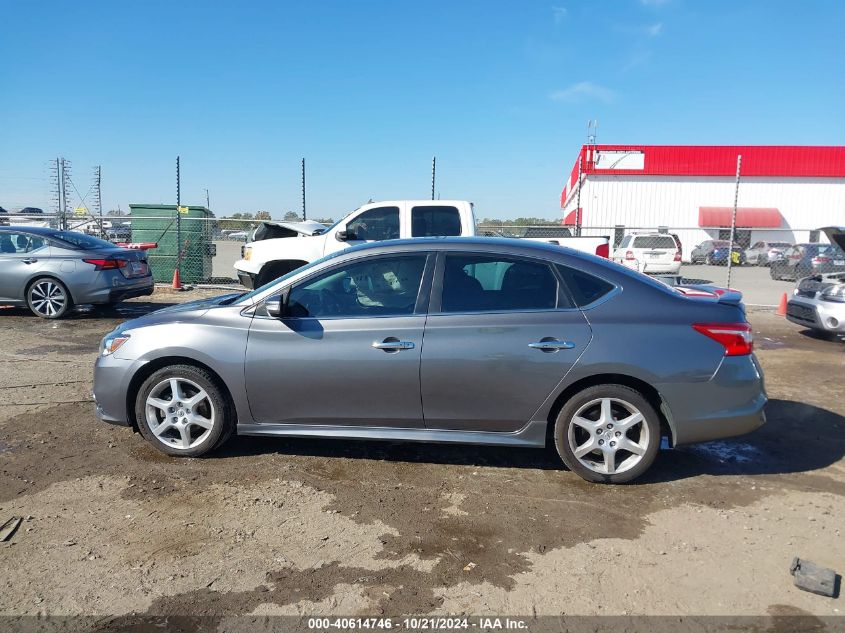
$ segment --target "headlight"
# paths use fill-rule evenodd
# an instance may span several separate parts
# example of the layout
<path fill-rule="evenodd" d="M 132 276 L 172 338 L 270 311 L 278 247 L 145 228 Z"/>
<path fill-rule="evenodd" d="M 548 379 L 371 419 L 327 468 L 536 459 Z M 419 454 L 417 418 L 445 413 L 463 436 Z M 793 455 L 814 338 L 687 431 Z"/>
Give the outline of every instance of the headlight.
<path fill-rule="evenodd" d="M 845 284 L 839 284 L 828 288 L 823 291 L 820 298 L 823 300 L 841 302 L 845 303 Z"/>
<path fill-rule="evenodd" d="M 244 250 L 243 259 L 247 261 L 251 260 L 251 254 L 252 248 L 250 247 L 245 247 Z"/>
<path fill-rule="evenodd" d="M 112 334 L 107 336 L 103 339 L 101 355 L 104 356 L 111 355 L 121 347 L 125 343 L 129 340 L 130 336 L 127 334 Z"/>

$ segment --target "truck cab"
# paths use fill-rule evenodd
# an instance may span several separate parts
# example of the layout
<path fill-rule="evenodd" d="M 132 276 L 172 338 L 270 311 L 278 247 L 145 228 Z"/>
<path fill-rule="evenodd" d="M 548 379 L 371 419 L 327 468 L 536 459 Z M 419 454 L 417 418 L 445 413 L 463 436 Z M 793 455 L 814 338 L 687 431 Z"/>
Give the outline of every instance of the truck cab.
<path fill-rule="evenodd" d="M 323 256 L 361 243 L 393 239 L 439 236 L 475 236 L 475 221 L 472 203 L 458 200 L 402 200 L 369 203 L 360 207 L 331 226 L 323 229 L 311 227 L 307 230 L 290 232 L 298 238 L 280 237 L 252 241 L 243 248 L 243 258 L 234 263 L 240 282 L 248 288 L 258 287 Z"/>

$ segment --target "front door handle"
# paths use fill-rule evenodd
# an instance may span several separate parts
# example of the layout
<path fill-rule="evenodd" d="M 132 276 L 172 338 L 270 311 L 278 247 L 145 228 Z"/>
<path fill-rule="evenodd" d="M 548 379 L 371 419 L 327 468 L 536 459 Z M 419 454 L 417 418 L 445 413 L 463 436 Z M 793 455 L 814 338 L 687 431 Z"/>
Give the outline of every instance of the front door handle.
<path fill-rule="evenodd" d="M 26 258 L 22 260 L 24 262 L 22 263 L 29 264 L 35 263 L 39 260 L 36 258 Z"/>
<path fill-rule="evenodd" d="M 545 352 L 555 352 L 564 349 L 571 349 L 575 347 L 575 343 L 568 341 L 560 341 L 556 339 L 544 339 L 540 341 L 529 343 L 527 347 Z"/>
<path fill-rule="evenodd" d="M 380 349 L 389 352 L 396 352 L 404 350 L 410 350 L 415 348 L 415 343 L 410 341 L 401 341 L 394 337 L 389 337 L 380 342 L 374 341 L 371 346 L 376 349 Z"/>

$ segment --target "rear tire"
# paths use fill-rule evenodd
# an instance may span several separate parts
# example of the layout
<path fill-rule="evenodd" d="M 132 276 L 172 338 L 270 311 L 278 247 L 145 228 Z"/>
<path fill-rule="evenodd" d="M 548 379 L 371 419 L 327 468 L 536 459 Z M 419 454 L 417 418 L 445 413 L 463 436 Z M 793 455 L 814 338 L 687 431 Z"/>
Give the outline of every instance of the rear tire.
<path fill-rule="evenodd" d="M 657 412 L 639 392 L 627 386 L 614 384 L 604 384 L 587 388 L 576 394 L 565 403 L 557 417 L 554 428 L 555 447 L 567 467 L 582 478 L 590 482 L 615 484 L 630 482 L 645 473 L 652 465 L 659 451 L 661 440 L 661 426 Z"/>
<path fill-rule="evenodd" d="M 58 319 L 64 316 L 73 305 L 71 296 L 66 286 L 57 279 L 50 277 L 38 277 L 27 288 L 26 293 L 27 305 L 34 315 L 46 319 Z"/>
<path fill-rule="evenodd" d="M 197 457 L 205 454 L 224 443 L 234 431 L 235 419 L 234 407 L 224 389 L 220 387 L 215 376 L 208 371 L 192 365 L 176 365 L 160 369 L 147 378 L 138 390 L 135 401 L 135 413 L 138 429 L 144 438 L 160 451 L 172 456 Z"/>

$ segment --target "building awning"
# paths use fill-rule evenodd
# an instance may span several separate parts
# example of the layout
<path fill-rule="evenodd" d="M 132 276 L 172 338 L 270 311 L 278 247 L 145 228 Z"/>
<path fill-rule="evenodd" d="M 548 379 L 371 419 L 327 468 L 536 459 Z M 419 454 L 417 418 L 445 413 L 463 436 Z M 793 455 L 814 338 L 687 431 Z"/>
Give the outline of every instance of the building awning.
<path fill-rule="evenodd" d="M 782 224 L 782 217 L 780 211 L 776 208 L 758 208 L 738 207 L 736 215 L 736 226 L 744 228 L 780 228 Z M 730 227 L 732 222 L 733 207 L 699 207 L 699 227 Z"/>
<path fill-rule="evenodd" d="M 566 226 L 575 226 L 577 223 L 577 215 L 579 210 L 575 209 L 567 214 L 561 223 L 561 225 Z M 581 215 L 580 219 L 582 226 L 584 223 L 583 208 L 581 211 Z"/>

